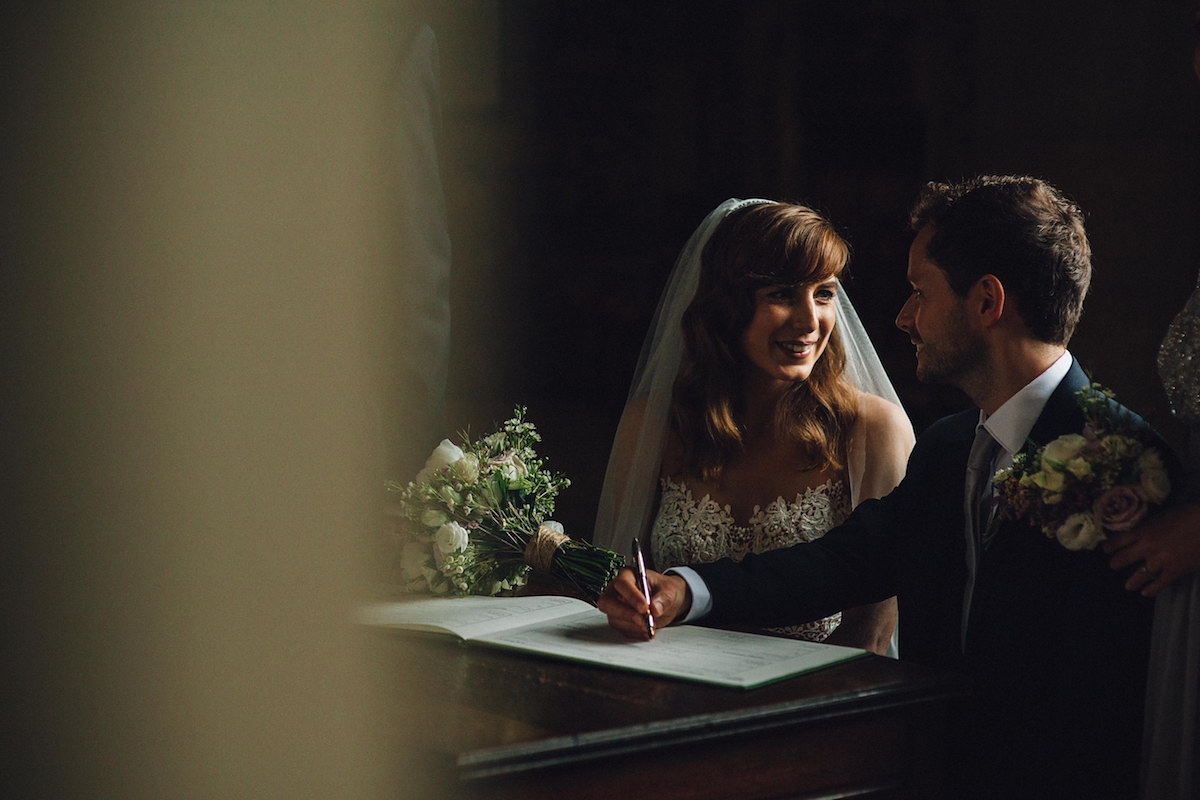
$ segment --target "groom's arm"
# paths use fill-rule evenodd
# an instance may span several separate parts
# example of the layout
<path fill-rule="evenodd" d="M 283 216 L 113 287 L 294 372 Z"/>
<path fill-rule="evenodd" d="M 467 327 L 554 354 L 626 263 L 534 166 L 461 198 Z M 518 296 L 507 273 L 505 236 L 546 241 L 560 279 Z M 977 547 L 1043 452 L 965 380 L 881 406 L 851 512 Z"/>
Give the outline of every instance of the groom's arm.
<path fill-rule="evenodd" d="M 738 564 L 727 558 L 717 562 L 662 572 L 646 571 L 652 597 L 647 603 L 629 569 L 623 569 L 604 591 L 596 604 L 608 617 L 610 625 L 633 639 L 647 639 L 643 615 L 652 612 L 659 626 L 701 619 L 718 623 L 764 626 L 803 622 L 829 615 L 841 609 L 878 601 L 896 595 L 895 564 L 895 526 L 889 522 L 903 483 L 889 497 L 862 503 L 846 522 L 815 541 L 747 557 Z"/>
<path fill-rule="evenodd" d="M 881 601 L 896 594 L 896 527 L 892 521 L 893 511 L 902 494 L 899 488 L 886 498 L 863 502 L 845 522 L 815 541 L 759 554 L 747 555 L 740 563 L 727 559 L 691 567 L 707 589 L 712 604 L 705 620 L 720 624 L 746 624 L 760 626 L 795 624 L 828 616 L 843 609 Z"/>
<path fill-rule="evenodd" d="M 767 626 L 808 622 L 847 608 L 880 601 L 897 594 L 897 544 L 923 498 L 932 496 L 932 482 L 945 482 L 945 431 L 935 424 L 918 441 L 910 457 L 906 477 L 884 498 L 862 502 L 844 523 L 812 542 L 747 557 L 738 564 L 727 558 L 711 564 L 691 565 L 687 582 L 680 575 L 649 573 L 656 620 L 661 625 L 703 619 L 724 624 Z M 649 607 L 629 574 L 624 571 L 607 588 L 597 605 L 608 615 L 610 624 L 633 638 L 645 638 L 643 614 Z M 705 614 L 705 594 L 711 598 L 711 609 Z"/>
<path fill-rule="evenodd" d="M 909 459 L 905 475 L 895 489 L 883 498 L 863 501 L 842 524 L 815 541 L 747 557 L 738 564 L 726 559 L 710 564 L 691 566 L 711 597 L 711 609 L 705 619 L 721 624 L 770 626 L 801 623 L 827 616 L 847 608 L 878 602 L 898 593 L 897 567 L 899 542 L 912 540 L 907 527 L 930 520 L 926 508 L 931 498 L 944 496 L 946 481 L 961 480 L 963 476 L 947 474 L 947 463 L 958 463 L 950 457 L 961 434 L 962 421 L 945 420 L 930 427 L 917 441 Z"/>

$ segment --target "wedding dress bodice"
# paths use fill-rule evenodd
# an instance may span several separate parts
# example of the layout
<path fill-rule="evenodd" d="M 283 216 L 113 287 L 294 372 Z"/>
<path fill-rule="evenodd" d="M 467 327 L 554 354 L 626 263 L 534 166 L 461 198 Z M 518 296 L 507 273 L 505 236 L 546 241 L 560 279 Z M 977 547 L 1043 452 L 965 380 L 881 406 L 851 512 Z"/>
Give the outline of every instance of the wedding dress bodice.
<path fill-rule="evenodd" d="M 1190 479 L 1188 492 L 1193 496 L 1200 496 L 1200 277 L 1197 286 L 1183 308 L 1173 320 L 1161 345 L 1158 357 L 1158 369 L 1172 412 L 1189 427 L 1188 449 L 1184 456 Z"/>
<path fill-rule="evenodd" d="M 1200 718 L 1200 675 L 1196 674 L 1200 658 L 1200 576 L 1193 574 L 1180 578 L 1157 597 L 1149 664 L 1150 681 L 1147 694 L 1142 797 L 1155 798 L 1194 798 L 1200 786 L 1200 768 L 1197 763 L 1198 722 Z M 1184 454 L 1193 499 L 1200 496 L 1200 277 L 1195 290 L 1171 324 L 1158 354 L 1159 372 L 1172 412 L 1188 426 L 1188 451 Z"/>
<path fill-rule="evenodd" d="M 724 557 L 739 561 L 749 553 L 759 553 L 817 539 L 846 518 L 850 510 L 849 488 L 845 482 L 832 480 L 799 493 L 791 503 L 780 497 L 763 508 L 757 507 L 745 525 L 737 525 L 728 506 L 721 506 L 707 494 L 697 501 L 688 487 L 665 477 L 661 482 L 661 498 L 651 534 L 651 550 L 655 565 L 660 569 L 671 566 L 712 562 Z M 819 641 L 827 637 L 840 622 L 840 614 L 809 623 L 777 630 L 796 637 Z"/>
<path fill-rule="evenodd" d="M 1200 280 L 1197 287 L 1183 308 L 1172 322 L 1159 352 L 1158 365 L 1165 391 L 1174 413 L 1193 425 L 1200 423 Z"/>

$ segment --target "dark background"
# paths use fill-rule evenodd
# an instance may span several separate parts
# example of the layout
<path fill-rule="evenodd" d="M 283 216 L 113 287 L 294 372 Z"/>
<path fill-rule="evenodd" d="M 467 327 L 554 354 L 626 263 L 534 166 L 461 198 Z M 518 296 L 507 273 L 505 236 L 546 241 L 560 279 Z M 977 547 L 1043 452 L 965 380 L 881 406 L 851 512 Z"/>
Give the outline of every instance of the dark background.
<path fill-rule="evenodd" d="M 567 3 L 525 2 L 432 4 L 414 14 L 435 29 L 441 50 L 443 119 L 441 163 L 453 250 L 451 354 L 446 432 L 488 430 L 518 403 L 525 404 L 543 435 L 548 464 L 573 478 L 557 514 L 576 536 L 588 536 L 608 450 L 650 315 L 679 248 L 704 215 L 726 197 L 761 196 L 805 202 L 828 214 L 855 249 L 846 285 L 918 430 L 965 403 L 957 391 L 915 384 L 911 344 L 891 323 L 906 295 L 907 212 L 922 183 L 986 173 L 1031 173 L 1057 184 L 1085 208 L 1095 256 L 1093 289 L 1071 349 L 1088 369 L 1170 436 L 1176 435 L 1153 365 L 1158 341 L 1194 283 L 1197 264 L 1198 154 L 1197 93 L 1191 67 L 1193 3 L 1029 2 L 817 2 Z"/>
<path fill-rule="evenodd" d="M 601 3 L 480 0 L 307 2 L 175 0 L 157 3 L 6 3 L 0 31 L 0 263 L 4 564 L 7 786 L 23 796 L 159 798 L 163 796 L 430 797 L 416 753 L 395 753 L 387 743 L 396 725 L 429 726 L 427 717 L 391 713 L 409 693 L 427 695 L 427 680 L 366 659 L 348 618 L 378 574 L 381 382 L 403 340 L 378 345 L 402 314 L 382 317 L 403 266 L 396 170 L 395 79 L 411 28 L 426 19 L 441 42 L 441 171 L 453 252 L 449 373 L 444 428 L 419 431 L 406 414 L 391 414 L 418 455 L 461 427 L 482 433 L 523 402 L 545 437 L 542 453 L 576 483 L 562 495 L 558 515 L 574 535 L 588 536 L 609 445 L 649 316 L 679 248 L 702 216 L 730 195 L 802 199 L 826 211 L 855 246 L 849 288 L 919 429 L 963 401 L 952 392 L 913 385 L 911 348 L 891 322 L 904 294 L 905 212 L 924 181 L 989 172 L 1031 172 L 1059 184 L 1089 212 L 1097 275 L 1073 350 L 1097 376 L 1174 437 L 1153 362 L 1159 339 L 1193 285 L 1197 265 L 1198 94 L 1191 71 L 1193 2 L 775 2 Z"/>

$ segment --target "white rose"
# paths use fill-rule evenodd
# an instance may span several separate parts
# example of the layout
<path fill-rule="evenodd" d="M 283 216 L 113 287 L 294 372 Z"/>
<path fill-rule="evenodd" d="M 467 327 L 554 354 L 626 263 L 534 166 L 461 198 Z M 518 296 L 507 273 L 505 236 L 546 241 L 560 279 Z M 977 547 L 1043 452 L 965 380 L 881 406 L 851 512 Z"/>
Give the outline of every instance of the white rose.
<path fill-rule="evenodd" d="M 1066 434 L 1047 444 L 1043 452 L 1041 466 L 1042 471 L 1052 468 L 1061 469 L 1062 465 L 1076 457 L 1087 443 L 1087 439 L 1083 436 L 1078 434 Z"/>
<path fill-rule="evenodd" d="M 466 453 L 464 456 L 453 464 L 452 468 L 457 476 L 466 484 L 473 484 L 478 478 L 480 473 L 479 466 L 479 458 L 473 453 Z"/>
<path fill-rule="evenodd" d="M 1090 513 L 1075 513 L 1070 516 L 1056 532 L 1056 538 L 1064 547 L 1070 550 L 1091 550 L 1106 537 L 1102 529 Z"/>
<path fill-rule="evenodd" d="M 464 457 L 463 450 L 447 439 L 443 439 L 428 458 L 423 468 L 418 475 L 418 482 L 426 482 L 432 474 L 445 467 L 454 464 Z"/>
<path fill-rule="evenodd" d="M 465 550 L 469 539 L 467 530 L 457 523 L 452 521 L 441 526 L 437 531 L 434 538 L 437 547 L 444 555 Z"/>
<path fill-rule="evenodd" d="M 1152 503 L 1157 504 L 1164 502 L 1170 492 L 1171 488 L 1169 477 L 1158 452 L 1154 450 L 1147 450 L 1142 454 L 1137 463 L 1141 489 L 1147 500 Z"/>
<path fill-rule="evenodd" d="M 516 454 L 509 454 L 498 462 L 501 474 L 504 479 L 508 489 L 519 489 L 525 487 L 528 470 L 521 459 Z"/>
<path fill-rule="evenodd" d="M 565 534 L 565 527 L 560 523 L 553 520 L 546 520 L 541 523 L 539 527 L 546 527 L 559 534 Z"/>

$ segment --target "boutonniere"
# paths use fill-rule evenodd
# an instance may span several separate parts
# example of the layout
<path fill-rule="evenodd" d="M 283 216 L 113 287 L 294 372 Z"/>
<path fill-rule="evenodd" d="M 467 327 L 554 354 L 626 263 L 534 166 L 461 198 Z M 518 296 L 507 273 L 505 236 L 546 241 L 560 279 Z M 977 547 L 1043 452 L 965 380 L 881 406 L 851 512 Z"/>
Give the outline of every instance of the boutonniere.
<path fill-rule="evenodd" d="M 992 481 L 1000 511 L 984 535 L 984 545 L 989 545 L 1003 519 L 1021 519 L 1038 528 L 1069 550 L 1092 550 L 1112 532 L 1128 530 L 1142 520 L 1153 507 L 1163 504 L 1172 489 L 1161 453 L 1146 442 L 1146 429 L 1118 410 L 1109 391 L 1094 383 L 1076 393 L 1086 421 L 1081 432 L 1065 434 L 1041 447 L 1031 442 L 1013 458 L 1012 465 L 997 471 Z"/>

